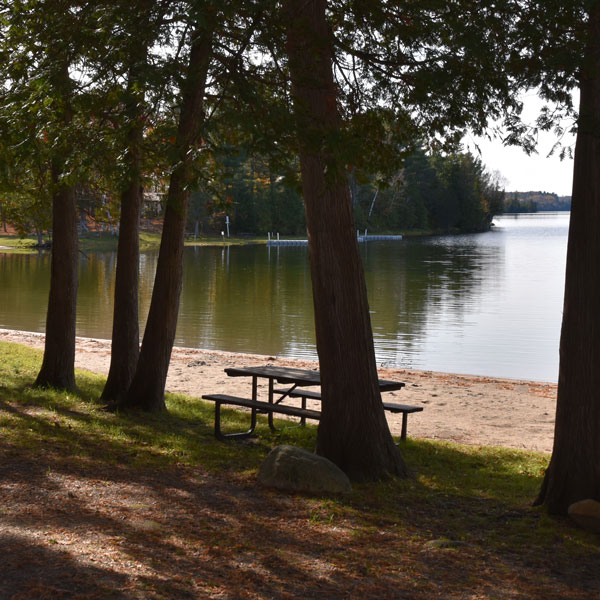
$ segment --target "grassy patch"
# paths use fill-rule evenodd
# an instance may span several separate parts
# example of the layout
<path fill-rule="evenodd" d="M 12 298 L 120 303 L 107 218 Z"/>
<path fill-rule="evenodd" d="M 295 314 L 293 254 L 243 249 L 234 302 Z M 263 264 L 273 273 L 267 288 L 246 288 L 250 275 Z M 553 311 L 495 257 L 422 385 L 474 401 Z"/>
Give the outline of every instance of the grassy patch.
<path fill-rule="evenodd" d="M 24 238 L 19 238 L 18 236 L 10 235 L 0 235 L 0 247 L 4 252 L 25 253 L 38 252 L 37 243 L 37 238 L 28 237 Z M 44 241 L 48 240 L 47 236 L 44 236 Z"/>
<path fill-rule="evenodd" d="M 84 532 L 97 530 L 96 554 L 109 557 L 112 573 L 126 573 L 140 597 L 201 597 L 220 594 L 226 597 L 294 597 L 288 591 L 292 585 L 296 597 L 322 597 L 493 598 L 593 598 L 600 580 L 597 569 L 600 552 L 597 537 L 572 527 L 566 520 L 549 518 L 541 509 L 530 508 L 549 458 L 545 455 L 502 448 L 462 446 L 457 444 L 409 439 L 400 449 L 413 474 L 412 478 L 356 485 L 353 495 L 343 498 L 314 498 L 284 495 L 257 487 L 254 475 L 269 449 L 283 442 L 313 449 L 317 430 L 311 426 L 272 433 L 260 417 L 256 438 L 245 442 L 220 443 L 213 436 L 214 405 L 186 396 L 167 395 L 168 413 L 159 415 L 107 413 L 98 402 L 105 378 L 85 372 L 77 372 L 78 394 L 31 388 L 40 365 L 41 353 L 18 345 L 0 342 L 0 465 L 19 465 L 3 479 L 13 495 L 1 502 L 0 520 L 14 508 L 10 501 L 23 488 L 23 504 L 14 509 L 16 524 L 23 518 L 28 531 L 43 530 L 49 565 L 60 550 L 89 552 Z M 248 415 L 232 409 L 223 413 L 224 427 L 239 431 L 247 427 Z M 62 523 L 62 504 L 70 503 L 68 526 Z M 49 503 L 43 510 L 34 508 L 47 497 Z M 55 563 L 64 564 L 62 553 Z M 194 572 L 202 564 L 201 576 Z M 23 553 L 20 564 L 28 563 Z"/>
<path fill-rule="evenodd" d="M 265 236 L 238 237 L 234 236 L 229 237 L 213 236 L 200 236 L 195 240 L 190 237 L 186 238 L 185 246 L 230 246 L 254 244 L 260 244 L 265 245 L 267 242 L 267 237 Z"/>
<path fill-rule="evenodd" d="M 79 239 L 80 249 L 85 252 L 116 251 L 118 243 L 118 237 L 108 232 L 101 232 L 97 233 L 87 233 L 80 235 Z M 153 248 L 157 248 L 160 244 L 161 237 L 160 233 L 142 231 L 139 238 L 140 250 L 147 250 Z"/>
<path fill-rule="evenodd" d="M 79 240 L 80 250 L 85 253 L 90 252 L 117 251 L 118 237 L 106 232 L 98 233 L 87 233 L 80 235 Z M 229 246 L 253 244 L 266 244 L 266 236 L 244 237 L 238 237 L 234 236 L 224 239 L 220 236 L 200 236 L 195 240 L 191 238 L 186 238 L 185 246 Z M 0 235 L 0 247 L 6 252 L 17 253 L 28 253 L 37 252 L 37 239 L 29 237 L 23 239 L 13 235 Z M 139 239 L 141 251 L 160 247 L 161 234 L 149 231 L 141 231 Z M 43 241 L 48 241 L 47 235 Z"/>
<path fill-rule="evenodd" d="M 200 400 L 173 394 L 166 394 L 168 413 L 156 415 L 135 412 L 130 414 L 104 412 L 99 399 L 105 378 L 82 370 L 77 372 L 78 395 L 55 390 L 42 390 L 31 387 L 41 364 L 41 352 L 16 344 L 0 342 L 0 403 L 13 409 L 1 413 L 0 426 L 7 427 L 3 438 L 12 446 L 40 450 L 49 442 L 67 445 L 81 457 L 115 463 L 124 461 L 139 468 L 163 468 L 176 464 L 190 466 L 201 464 L 208 469 L 223 469 L 241 472 L 252 470 L 278 440 L 290 443 L 314 444 L 314 429 L 286 430 L 281 436 L 265 431 L 265 418 L 261 419 L 261 437 L 243 444 L 224 444 L 217 441 L 213 436 L 214 405 Z M 250 416 L 239 411 L 223 410 L 224 427 L 236 430 L 246 429 Z"/>

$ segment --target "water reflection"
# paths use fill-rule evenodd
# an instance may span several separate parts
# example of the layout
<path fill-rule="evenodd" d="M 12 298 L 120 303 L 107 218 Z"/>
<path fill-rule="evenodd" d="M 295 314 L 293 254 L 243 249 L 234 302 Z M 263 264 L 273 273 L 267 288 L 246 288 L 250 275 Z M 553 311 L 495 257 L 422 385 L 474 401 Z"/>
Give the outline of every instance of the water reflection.
<path fill-rule="evenodd" d="M 31 254 L 8 254 L 0 252 L 0 327 L 34 331 L 43 331 L 45 327 L 46 313 L 46 305 L 48 297 L 50 261 L 49 253 Z"/>
<path fill-rule="evenodd" d="M 374 246 L 365 251 L 365 265 L 370 296 L 374 334 L 380 364 L 399 365 L 415 368 L 435 368 L 422 358 L 428 342 L 428 336 L 441 327 L 448 327 L 460 333 L 485 289 L 488 294 L 496 285 L 498 272 L 504 269 L 502 245 L 482 245 L 475 242 L 473 236 L 458 236 L 454 238 L 439 238 L 408 240 L 402 244 Z"/>
<path fill-rule="evenodd" d="M 486 234 L 416 239 L 361 245 L 369 296 L 378 363 L 413 368 L 546 380 L 556 380 L 568 218 L 565 214 L 497 218 L 495 231 Z M 224 248 L 186 248 L 183 289 L 176 343 L 185 346 L 298 357 L 316 357 L 310 277 L 306 247 L 267 248 L 262 245 Z M 40 331 L 44 329 L 50 265 L 49 255 L 0 255 L 0 327 Z M 81 336 L 110 338 L 116 253 L 94 253 L 81 257 L 77 331 Z M 142 328 L 148 311 L 158 252 L 144 252 L 140 262 L 140 319 Z"/>
<path fill-rule="evenodd" d="M 231 350 L 283 355 L 314 356 L 314 340 L 311 290 L 306 251 L 298 248 L 275 249 L 269 253 L 265 247 L 249 246 L 225 249 L 199 248 L 186 252 L 182 306 L 177 338 L 178 344 L 209 348 L 225 348 Z"/>

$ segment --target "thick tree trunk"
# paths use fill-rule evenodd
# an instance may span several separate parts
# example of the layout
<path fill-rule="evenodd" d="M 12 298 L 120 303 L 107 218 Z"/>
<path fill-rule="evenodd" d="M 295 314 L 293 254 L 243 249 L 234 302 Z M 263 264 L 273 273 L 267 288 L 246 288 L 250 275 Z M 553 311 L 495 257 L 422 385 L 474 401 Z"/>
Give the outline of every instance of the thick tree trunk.
<path fill-rule="evenodd" d="M 566 514 L 569 504 L 589 497 L 600 502 L 600 316 L 600 154 L 600 5 L 596 4 L 589 21 L 589 43 L 580 85 L 580 110 L 575 155 L 571 214 L 568 244 L 564 306 L 560 346 L 560 360 L 557 407 L 553 453 L 542 487 L 536 503 L 546 505 L 551 514 Z"/>
<path fill-rule="evenodd" d="M 139 234 L 140 213 L 143 196 L 139 159 L 136 163 L 128 187 L 121 193 L 121 213 L 117 254 L 117 264 L 115 280 L 114 310 L 111 351 L 111 362 L 108 377 L 102 395 L 102 399 L 109 402 L 116 402 L 129 388 L 137 365 L 139 353 L 139 312 L 138 308 Z M 141 134 L 139 142 L 141 146 Z"/>
<path fill-rule="evenodd" d="M 203 122 L 203 102 L 212 45 L 212 31 L 203 26 L 196 28 L 190 56 L 188 71 L 182 102 L 176 142 L 178 162 L 171 175 L 168 193 L 156 274 L 150 308 L 137 367 L 129 390 L 120 402 L 120 407 L 140 409 L 153 412 L 165 410 L 164 391 L 170 358 L 175 337 L 182 284 L 184 236 L 189 193 L 188 188 L 192 175 L 192 147 L 198 142 L 200 129 Z"/>
<path fill-rule="evenodd" d="M 356 237 L 351 201 L 344 167 L 332 147 L 340 128 L 337 106 L 337 93 L 333 80 L 331 64 L 331 41 L 325 14 L 326 0 L 310 0 L 299 3 L 289 0 L 284 8 L 287 21 L 287 43 L 294 107 L 297 123 L 303 193 L 306 211 L 314 305 L 317 347 L 320 363 L 323 400 L 322 415 L 318 433 L 317 452 L 333 461 L 355 480 L 377 479 L 388 475 L 406 475 L 406 468 L 391 437 L 384 413 L 379 388 L 364 274 Z"/>
<path fill-rule="evenodd" d="M 40 387 L 51 387 L 69 390 L 75 390 L 74 368 L 76 325 L 76 306 L 78 282 L 78 246 L 76 196 L 72 186 L 59 183 L 59 170 L 55 168 L 53 172 L 53 180 L 56 188 L 53 195 L 53 211 L 52 222 L 53 232 L 50 287 L 46 326 L 45 346 L 42 366 L 34 385 Z"/>
<path fill-rule="evenodd" d="M 139 355 L 139 306 L 138 302 L 139 242 L 140 216 L 143 198 L 142 175 L 142 162 L 143 128 L 142 119 L 140 115 L 142 100 L 133 90 L 137 83 L 136 70 L 132 68 L 129 78 L 126 114 L 129 120 L 127 160 L 128 166 L 128 182 L 121 194 L 121 210 L 117 256 L 111 353 L 111 362 L 108 377 L 101 398 L 110 403 L 116 403 L 129 389 L 135 372 Z"/>
<path fill-rule="evenodd" d="M 51 167 L 52 187 L 52 248 L 50 286 L 46 325 L 45 346 L 42 365 L 34 385 L 41 387 L 51 387 L 75 391 L 74 362 L 75 358 L 76 308 L 78 285 L 78 244 L 76 194 L 72 185 L 62 180 L 65 162 L 72 151 L 68 141 L 59 138 L 54 141 L 54 156 Z M 73 112 L 70 104 L 71 86 L 68 61 L 61 56 L 62 64 L 53 74 L 51 78 L 55 93 L 62 99 L 62 124 L 67 126 L 72 122 Z"/>

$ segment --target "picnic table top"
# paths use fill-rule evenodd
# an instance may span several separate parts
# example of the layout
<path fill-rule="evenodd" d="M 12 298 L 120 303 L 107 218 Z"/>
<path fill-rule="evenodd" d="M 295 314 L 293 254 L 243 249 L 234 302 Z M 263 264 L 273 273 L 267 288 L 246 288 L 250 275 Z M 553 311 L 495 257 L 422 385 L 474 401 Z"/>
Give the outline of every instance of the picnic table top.
<path fill-rule="evenodd" d="M 281 383 L 310 386 L 311 385 L 320 385 L 320 371 L 304 369 L 266 365 L 265 366 L 243 367 L 233 367 L 225 368 L 225 372 L 230 376 L 253 376 L 274 379 Z M 390 391 L 399 390 L 406 385 L 402 382 L 379 379 L 379 386 L 381 391 Z"/>

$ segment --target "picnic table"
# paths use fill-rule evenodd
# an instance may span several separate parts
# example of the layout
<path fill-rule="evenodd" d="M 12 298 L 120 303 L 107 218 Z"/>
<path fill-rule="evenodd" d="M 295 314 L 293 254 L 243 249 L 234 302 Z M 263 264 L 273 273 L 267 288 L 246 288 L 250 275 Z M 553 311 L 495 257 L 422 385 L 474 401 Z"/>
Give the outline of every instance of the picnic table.
<path fill-rule="evenodd" d="M 203 395 L 202 399 L 215 402 L 215 436 L 222 440 L 230 438 L 244 438 L 252 435 L 256 426 L 256 414 L 266 414 L 271 430 L 276 431 L 273 418 L 275 413 L 300 418 L 300 425 L 304 425 L 307 419 L 320 420 L 320 410 L 310 409 L 305 405 L 307 400 L 321 400 L 321 391 L 305 389 L 320 385 L 320 371 L 312 370 L 266 365 L 250 367 L 230 367 L 224 369 L 227 375 L 233 377 L 252 377 L 251 398 L 244 398 L 221 393 Z M 223 433 L 221 429 L 221 405 L 239 406 L 251 409 L 251 423 L 248 431 L 232 433 Z M 407 424 L 407 414 L 423 411 L 423 407 L 383 402 L 384 411 L 403 414 L 401 439 L 406 440 Z M 379 379 L 380 392 L 388 392 L 400 390 L 406 385 L 402 382 Z M 268 379 L 267 401 L 258 400 L 258 379 Z M 300 407 L 284 403 L 285 398 L 298 398 L 302 401 Z M 275 387 L 275 383 L 290 386 L 282 389 Z"/>

